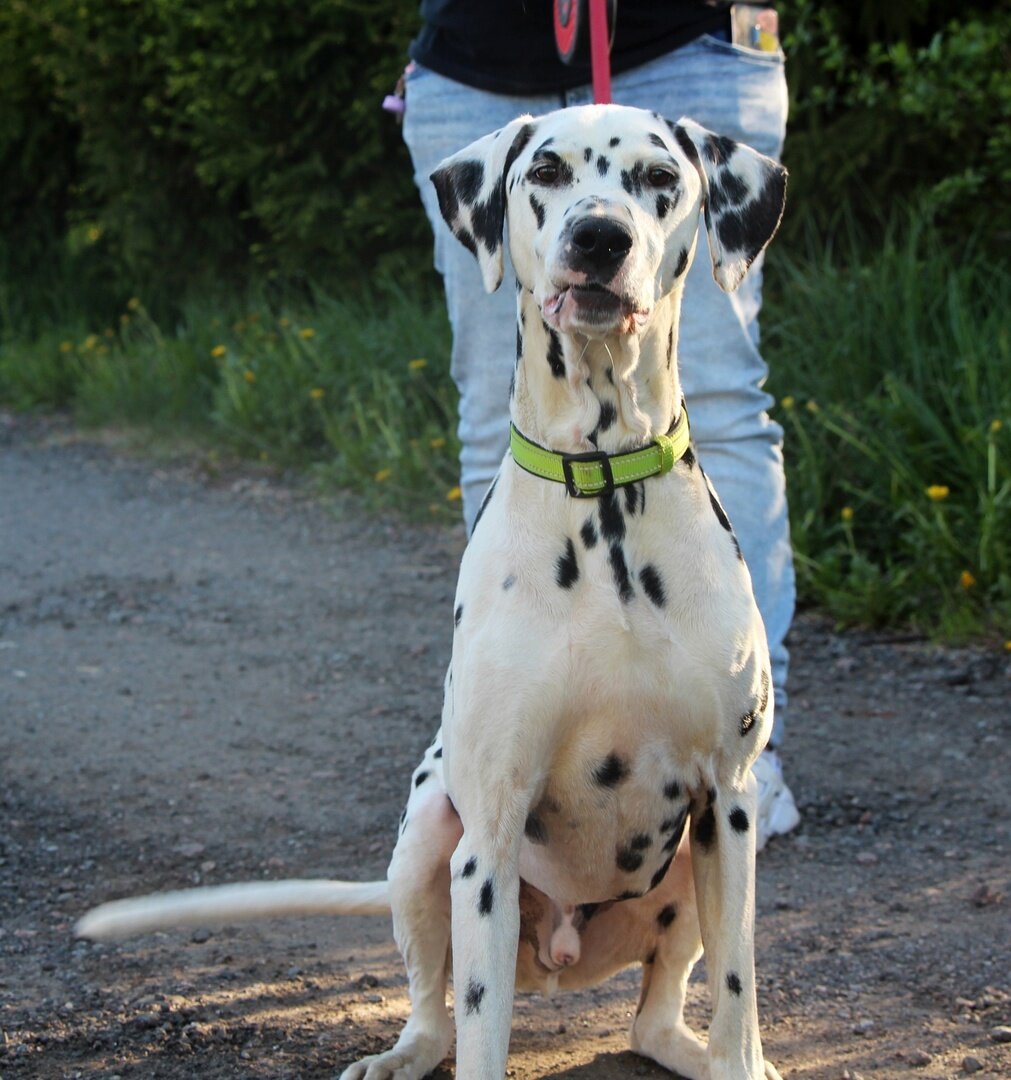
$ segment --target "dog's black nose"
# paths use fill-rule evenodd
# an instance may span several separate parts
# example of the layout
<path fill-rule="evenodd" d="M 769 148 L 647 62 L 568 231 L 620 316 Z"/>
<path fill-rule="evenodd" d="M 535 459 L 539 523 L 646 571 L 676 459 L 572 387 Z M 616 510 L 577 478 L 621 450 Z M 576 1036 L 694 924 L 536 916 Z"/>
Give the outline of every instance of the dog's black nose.
<path fill-rule="evenodd" d="M 632 246 L 633 239 L 630 230 L 622 223 L 612 218 L 600 216 L 586 216 L 573 223 L 570 234 L 571 252 L 570 262 L 573 269 L 604 274 L 609 278 L 625 258 Z"/>

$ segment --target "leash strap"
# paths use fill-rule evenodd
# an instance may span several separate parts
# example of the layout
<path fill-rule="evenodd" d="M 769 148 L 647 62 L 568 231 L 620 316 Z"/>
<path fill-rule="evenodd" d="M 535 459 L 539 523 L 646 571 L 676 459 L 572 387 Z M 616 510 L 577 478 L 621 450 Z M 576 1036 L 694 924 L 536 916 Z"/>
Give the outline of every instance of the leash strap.
<path fill-rule="evenodd" d="M 622 454 L 610 455 L 601 451 L 573 454 L 550 451 L 522 435 L 514 425 L 510 424 L 510 449 L 515 463 L 528 472 L 541 478 L 564 484 L 570 496 L 577 498 L 592 498 L 613 492 L 613 488 L 669 472 L 684 455 L 690 443 L 690 428 L 686 409 L 682 409 L 680 416 L 668 434 L 656 436 L 651 444 L 643 449 Z"/>

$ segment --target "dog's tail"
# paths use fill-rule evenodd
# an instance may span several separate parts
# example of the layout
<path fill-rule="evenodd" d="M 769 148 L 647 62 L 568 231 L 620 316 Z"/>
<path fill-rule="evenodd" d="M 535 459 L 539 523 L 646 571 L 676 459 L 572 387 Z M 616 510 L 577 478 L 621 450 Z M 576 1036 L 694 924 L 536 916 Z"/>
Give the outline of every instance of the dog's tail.
<path fill-rule="evenodd" d="M 284 880 L 245 883 L 180 890 L 108 902 L 88 911 L 75 925 L 75 936 L 96 940 L 112 940 L 152 931 L 176 927 L 252 921 L 277 916 L 390 914 L 389 886 L 385 880 L 358 883 L 333 880 Z"/>

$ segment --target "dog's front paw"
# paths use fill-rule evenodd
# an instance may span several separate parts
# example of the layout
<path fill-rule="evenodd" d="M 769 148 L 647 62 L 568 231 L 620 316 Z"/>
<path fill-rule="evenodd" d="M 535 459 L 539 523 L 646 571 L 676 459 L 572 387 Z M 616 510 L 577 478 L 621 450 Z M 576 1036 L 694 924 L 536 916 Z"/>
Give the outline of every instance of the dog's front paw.
<path fill-rule="evenodd" d="M 668 1024 L 656 1025 L 643 1023 L 641 1015 L 635 1023 L 630 1034 L 630 1047 L 633 1052 L 649 1058 L 687 1080 L 710 1080 L 707 1046 L 683 1025 Z"/>
<path fill-rule="evenodd" d="M 444 1036 L 417 1032 L 407 1036 L 405 1031 L 394 1048 L 384 1053 L 367 1057 L 355 1062 L 342 1072 L 339 1080 L 421 1080 L 432 1072 L 448 1054 L 450 1040 Z"/>

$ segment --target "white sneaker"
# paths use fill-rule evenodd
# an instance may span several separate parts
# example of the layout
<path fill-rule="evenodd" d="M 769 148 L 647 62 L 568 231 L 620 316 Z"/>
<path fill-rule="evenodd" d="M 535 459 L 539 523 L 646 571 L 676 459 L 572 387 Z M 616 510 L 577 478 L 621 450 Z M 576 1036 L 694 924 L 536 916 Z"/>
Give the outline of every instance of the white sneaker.
<path fill-rule="evenodd" d="M 752 767 L 757 783 L 757 818 L 756 851 L 761 851 L 771 837 L 788 833 L 798 826 L 800 817 L 792 794 L 783 779 L 781 762 L 775 750 L 767 749 L 760 754 Z"/>

